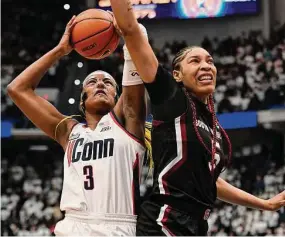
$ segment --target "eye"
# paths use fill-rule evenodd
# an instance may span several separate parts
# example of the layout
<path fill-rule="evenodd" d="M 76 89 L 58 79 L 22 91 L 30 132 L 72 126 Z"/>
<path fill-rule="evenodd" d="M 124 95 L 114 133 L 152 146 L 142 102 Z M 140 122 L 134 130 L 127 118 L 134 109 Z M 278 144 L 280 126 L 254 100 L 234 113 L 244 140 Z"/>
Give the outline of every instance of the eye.
<path fill-rule="evenodd" d="M 208 62 L 210 64 L 214 64 L 214 60 L 213 59 L 209 59 Z"/>
<path fill-rule="evenodd" d="M 107 80 L 103 82 L 107 85 L 113 86 L 113 83 L 111 81 Z"/>
<path fill-rule="evenodd" d="M 96 83 L 96 80 L 91 80 L 86 84 L 88 85 L 92 85 Z"/>
<path fill-rule="evenodd" d="M 197 58 L 192 58 L 190 61 L 190 63 L 199 63 L 201 61 Z"/>

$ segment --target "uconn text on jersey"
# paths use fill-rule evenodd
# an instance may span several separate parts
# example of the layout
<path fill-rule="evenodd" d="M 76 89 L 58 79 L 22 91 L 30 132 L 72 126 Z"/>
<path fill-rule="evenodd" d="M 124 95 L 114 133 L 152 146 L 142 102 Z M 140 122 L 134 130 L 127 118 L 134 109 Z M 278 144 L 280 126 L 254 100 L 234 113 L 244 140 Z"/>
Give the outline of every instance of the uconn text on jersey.
<path fill-rule="evenodd" d="M 111 157 L 113 156 L 114 148 L 114 140 L 115 139 L 111 138 L 100 140 L 96 140 L 92 142 L 88 142 L 84 144 L 84 138 L 80 138 L 75 141 L 73 150 L 72 155 L 72 163 L 78 162 L 79 160 L 86 161 L 94 160 L 104 158 Z M 83 148 L 82 150 L 82 146 L 83 144 Z"/>

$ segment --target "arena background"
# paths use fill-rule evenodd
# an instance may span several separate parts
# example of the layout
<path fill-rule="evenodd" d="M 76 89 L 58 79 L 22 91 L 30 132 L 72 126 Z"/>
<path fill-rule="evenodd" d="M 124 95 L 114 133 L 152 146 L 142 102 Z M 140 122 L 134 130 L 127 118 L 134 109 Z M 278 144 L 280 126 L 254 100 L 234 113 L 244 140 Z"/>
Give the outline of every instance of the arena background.
<path fill-rule="evenodd" d="M 219 71 L 215 98 L 216 108 L 221 122 L 227 130 L 233 145 L 233 165 L 221 175 L 234 185 L 263 198 L 271 197 L 284 189 L 285 175 L 285 43 L 285 0 L 227 1 L 202 1 L 190 0 L 181 4 L 182 0 L 169 1 L 169 6 L 152 3 L 160 1 L 137 1 L 137 13 L 148 30 L 152 45 L 161 63 L 168 68 L 175 53 L 181 48 L 189 44 L 201 45 L 212 53 Z M 81 1 L 71 0 L 2 0 L 1 73 L 1 147 L 2 151 L 1 168 L 1 235 L 27 235 L 48 236 L 52 233 L 55 223 L 63 217 L 59 207 L 62 183 L 62 166 L 63 152 L 59 146 L 37 129 L 33 125 L 13 104 L 7 95 L 6 86 L 19 72 L 57 44 L 63 32 L 65 25 L 71 16 L 89 8 L 100 6 L 108 6 L 108 0 L 96 2 L 92 0 Z M 112 73 L 120 84 L 124 59 L 120 46 L 114 54 L 102 61 L 94 61 L 86 60 L 74 52 L 61 60 L 50 69 L 40 84 L 37 93 L 52 103 L 63 113 L 67 115 L 79 113 L 78 106 L 81 80 L 92 70 L 102 69 Z M 217 206 L 209 219 L 209 235 L 285 235 L 285 212 L 284 208 L 277 212 L 263 212 L 225 204 L 217 200 Z M 145 198 L 152 183 L 151 176 L 146 174 L 149 168 L 145 167 L 141 195 Z M 179 4 L 183 6 L 191 3 L 200 14 L 192 15 L 188 8 L 176 13 L 172 8 Z M 224 6 L 223 11 L 209 12 L 210 19 L 205 12 L 210 4 L 219 4 Z M 237 14 L 227 8 L 222 4 L 235 4 L 239 4 Z M 160 19 L 158 10 L 164 8 L 171 9 L 169 14 Z M 248 11 L 249 4 L 257 4 L 255 10 Z M 190 19 L 180 19 L 188 15 Z"/>

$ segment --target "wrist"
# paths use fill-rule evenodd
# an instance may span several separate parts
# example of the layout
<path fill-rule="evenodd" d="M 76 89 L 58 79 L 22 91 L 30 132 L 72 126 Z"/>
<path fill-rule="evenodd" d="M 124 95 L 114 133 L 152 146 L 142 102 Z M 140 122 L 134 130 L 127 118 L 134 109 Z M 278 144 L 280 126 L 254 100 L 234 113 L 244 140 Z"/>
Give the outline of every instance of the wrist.
<path fill-rule="evenodd" d="M 60 58 L 66 55 L 64 48 L 59 45 L 58 45 L 52 49 L 53 53 L 55 54 L 57 58 Z"/>
<path fill-rule="evenodd" d="M 143 84 L 143 82 L 140 77 L 133 62 L 134 61 L 129 60 L 125 60 L 124 65 L 123 73 L 122 84 L 124 86 L 131 86 Z"/>
<path fill-rule="evenodd" d="M 263 210 L 269 211 L 273 210 L 273 207 L 270 201 L 271 200 L 262 200 L 263 208 Z"/>

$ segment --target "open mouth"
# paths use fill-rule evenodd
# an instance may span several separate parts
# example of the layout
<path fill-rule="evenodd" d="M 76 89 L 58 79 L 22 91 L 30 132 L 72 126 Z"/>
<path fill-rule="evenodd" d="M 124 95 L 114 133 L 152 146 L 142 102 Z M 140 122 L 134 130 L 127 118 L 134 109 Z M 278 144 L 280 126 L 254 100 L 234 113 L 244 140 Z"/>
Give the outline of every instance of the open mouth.
<path fill-rule="evenodd" d="M 95 92 L 95 96 L 100 94 L 103 95 L 107 95 L 105 91 L 103 90 L 98 90 Z"/>
<path fill-rule="evenodd" d="M 213 76 L 210 74 L 204 74 L 198 77 L 198 81 L 212 81 L 213 80 Z"/>
<path fill-rule="evenodd" d="M 200 75 L 198 78 L 198 81 L 202 81 L 200 82 L 206 81 L 204 82 L 209 81 L 213 81 L 213 76 L 210 74 L 202 74 L 204 75 Z"/>

